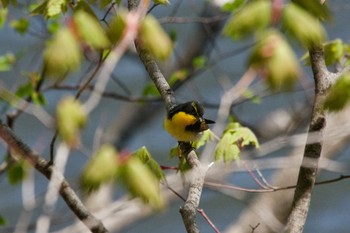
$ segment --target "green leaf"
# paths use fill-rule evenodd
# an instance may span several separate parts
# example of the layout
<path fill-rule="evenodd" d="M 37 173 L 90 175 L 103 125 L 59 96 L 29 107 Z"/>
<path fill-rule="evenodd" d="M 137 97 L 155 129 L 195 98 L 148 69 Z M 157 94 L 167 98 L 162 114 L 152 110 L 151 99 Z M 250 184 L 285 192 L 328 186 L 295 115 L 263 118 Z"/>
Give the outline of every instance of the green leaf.
<path fill-rule="evenodd" d="M 15 57 L 14 54 L 10 53 L 7 53 L 7 54 L 0 56 L 0 71 L 8 71 L 12 69 L 12 65 L 13 65 L 15 61 Z"/>
<path fill-rule="evenodd" d="M 155 18 L 151 15 L 147 15 L 141 23 L 139 36 L 145 48 L 156 58 L 160 60 L 165 60 L 172 54 L 173 45 L 171 40 L 167 34 L 163 29 Z"/>
<path fill-rule="evenodd" d="M 168 82 L 171 87 L 175 85 L 178 81 L 184 81 L 188 76 L 188 70 L 186 69 L 181 69 L 179 70 L 178 70 L 171 74 L 170 79 L 169 77 Z"/>
<path fill-rule="evenodd" d="M 255 135 L 249 128 L 241 126 L 238 122 L 231 122 L 227 127 L 224 132 L 222 137 L 216 147 L 215 154 L 215 160 L 221 160 L 221 159 L 225 162 L 230 162 L 234 160 L 240 160 L 240 153 L 244 146 L 253 145 L 257 148 L 259 147 L 258 141 Z"/>
<path fill-rule="evenodd" d="M 283 14 L 283 24 L 288 33 L 300 42 L 303 46 L 308 47 L 315 45 L 322 44 L 326 37 L 326 33 L 323 27 L 318 20 L 300 7 L 297 5 L 292 3 L 287 5 L 284 9 Z M 297 18 L 297 23 L 296 21 Z"/>
<path fill-rule="evenodd" d="M 281 34 L 274 30 L 270 30 L 262 34 L 260 39 L 253 49 L 249 58 L 248 63 L 251 67 L 259 72 L 265 79 L 267 84 L 272 91 L 281 90 L 288 90 L 292 89 L 298 78 L 300 74 L 300 69 L 299 64 L 295 55 L 293 51 L 290 47 L 288 43 L 284 40 Z"/>
<path fill-rule="evenodd" d="M 1 215 L 0 216 L 0 226 L 6 225 L 6 221 L 4 217 Z"/>
<path fill-rule="evenodd" d="M 247 0 L 232 0 L 227 2 L 220 8 L 224 11 L 228 12 L 232 12 L 236 10 L 237 10 L 243 6 L 246 1 Z"/>
<path fill-rule="evenodd" d="M 45 1 L 34 9 L 31 13 L 32 15 L 36 15 L 40 14 L 47 18 L 50 18 L 66 12 L 68 7 L 68 0 L 47 0 Z"/>
<path fill-rule="evenodd" d="M 345 51 L 344 50 L 344 45 L 341 39 L 335 39 L 335 40 L 328 42 L 324 45 L 324 53 L 326 65 L 331 65 L 337 62 L 340 62 L 341 60 L 344 56 Z"/>
<path fill-rule="evenodd" d="M 169 0 L 151 0 L 155 3 L 154 4 L 169 5 L 170 5 L 170 4 Z"/>
<path fill-rule="evenodd" d="M 86 193 L 90 193 L 98 190 L 101 185 L 113 181 L 116 177 L 119 166 L 117 156 L 117 152 L 113 146 L 108 144 L 104 144 L 94 155 L 90 161 L 86 165 L 82 174 L 80 178 L 80 186 Z"/>
<path fill-rule="evenodd" d="M 0 11 L 0 29 L 2 29 L 6 21 L 8 11 L 7 8 L 1 8 Z"/>
<path fill-rule="evenodd" d="M 327 6 L 327 4 L 322 4 L 321 5 L 320 0 L 306 0 L 308 1 L 302 0 L 292 0 L 293 4 L 294 3 L 305 10 L 306 11 L 313 15 L 314 17 L 319 18 L 324 20 L 328 20 L 331 19 L 331 15 L 330 11 Z"/>
<path fill-rule="evenodd" d="M 193 67 L 197 69 L 199 69 L 204 68 L 204 67 L 207 62 L 207 57 L 203 56 L 197 56 L 199 57 L 195 57 L 192 62 Z"/>
<path fill-rule="evenodd" d="M 98 49 L 101 49 L 109 47 L 110 43 L 102 27 L 95 17 L 91 16 L 92 15 L 82 10 L 80 10 L 74 14 L 74 20 L 79 35 L 85 43 L 91 47 Z"/>
<path fill-rule="evenodd" d="M 335 84 L 332 86 L 327 95 L 324 104 L 324 109 L 325 109 L 331 112 L 337 112 L 342 110 L 350 101 L 350 74 L 348 73 L 346 74 L 345 74 L 337 80 Z"/>
<path fill-rule="evenodd" d="M 107 31 L 107 35 L 110 41 L 114 44 L 118 42 L 122 37 L 125 29 L 126 27 L 126 17 L 127 13 L 123 11 L 121 11 L 113 17 L 110 23 L 110 25 Z"/>
<path fill-rule="evenodd" d="M 159 91 L 158 90 L 153 82 L 148 82 L 145 86 L 144 90 L 143 91 L 143 95 L 146 96 L 150 96 L 159 97 L 160 95 Z"/>
<path fill-rule="evenodd" d="M 44 60 L 46 67 L 47 74 L 59 77 L 78 68 L 80 64 L 81 58 L 81 51 L 79 45 L 74 37 L 68 28 L 64 28 L 57 32 L 57 33 L 54 37 L 48 44 L 44 52 Z"/>
<path fill-rule="evenodd" d="M 113 0 L 100 0 L 100 4 L 99 5 L 100 9 L 102 9 L 109 5 L 109 4 L 113 2 Z"/>
<path fill-rule="evenodd" d="M 79 134 L 80 130 L 85 124 L 87 120 L 87 116 L 85 110 L 78 100 L 76 100 L 72 97 L 67 97 L 61 101 L 58 105 L 56 111 L 58 130 L 63 139 L 69 146 L 74 147 L 78 146 L 80 142 Z"/>
<path fill-rule="evenodd" d="M 156 209 L 161 209 L 164 205 L 164 200 L 161 198 L 159 190 L 159 183 L 158 179 L 146 165 L 142 163 L 140 159 L 135 156 L 131 156 L 122 164 L 119 170 L 119 177 L 128 190 L 132 195 L 140 198 L 151 206 Z"/>
<path fill-rule="evenodd" d="M 235 40 L 247 37 L 253 33 L 258 32 L 266 28 L 270 25 L 271 21 L 271 1 L 255 1 L 248 4 L 244 7 L 236 14 L 231 17 L 226 24 L 223 30 L 224 35 L 228 36 Z"/>
<path fill-rule="evenodd" d="M 30 24 L 28 19 L 24 18 L 21 18 L 17 20 L 13 20 L 10 22 L 10 26 L 15 29 L 18 33 L 23 35 L 24 34 L 27 32 L 27 28 L 28 29 Z"/>
<path fill-rule="evenodd" d="M 196 141 L 192 143 L 192 146 L 196 149 L 197 149 L 203 146 L 211 140 L 215 140 L 213 139 L 215 138 L 211 130 L 209 129 L 210 130 L 205 130 L 202 134 L 199 140 Z"/>
<path fill-rule="evenodd" d="M 25 161 L 21 160 L 13 164 L 8 168 L 7 173 L 9 183 L 15 185 L 13 184 L 17 184 L 22 181 L 23 181 L 27 174 L 28 165 L 27 165 Z"/>
<path fill-rule="evenodd" d="M 248 89 L 242 94 L 246 99 L 249 99 L 252 103 L 259 104 L 261 103 L 261 98 L 255 94 L 254 94 L 252 90 Z"/>
<path fill-rule="evenodd" d="M 84 11 L 84 12 L 88 14 L 97 21 L 99 21 L 99 20 L 95 13 L 91 7 L 91 3 L 87 3 L 86 1 L 82 0 L 81 0 L 77 2 L 74 8 L 74 12 Z"/>
<path fill-rule="evenodd" d="M 139 158 L 142 163 L 146 164 L 156 177 L 160 180 L 165 179 L 165 176 L 163 171 L 157 162 L 153 159 L 151 154 L 150 153 L 147 149 L 147 148 L 143 146 L 138 150 L 133 153 L 133 156 L 135 156 Z"/>

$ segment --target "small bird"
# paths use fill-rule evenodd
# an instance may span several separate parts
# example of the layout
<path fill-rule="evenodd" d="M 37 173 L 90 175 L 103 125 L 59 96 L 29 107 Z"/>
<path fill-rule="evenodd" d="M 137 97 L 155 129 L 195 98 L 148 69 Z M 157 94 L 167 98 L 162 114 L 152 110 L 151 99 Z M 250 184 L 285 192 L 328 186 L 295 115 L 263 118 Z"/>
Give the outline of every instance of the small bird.
<path fill-rule="evenodd" d="M 167 116 L 164 121 L 164 127 L 168 132 L 172 136 L 178 141 L 187 142 L 196 141 L 201 135 L 201 133 L 209 128 L 208 124 L 212 124 L 216 122 L 211 120 L 203 118 L 204 110 L 202 106 L 196 101 L 191 101 L 185 103 L 179 104 L 174 107 L 168 112 Z"/>

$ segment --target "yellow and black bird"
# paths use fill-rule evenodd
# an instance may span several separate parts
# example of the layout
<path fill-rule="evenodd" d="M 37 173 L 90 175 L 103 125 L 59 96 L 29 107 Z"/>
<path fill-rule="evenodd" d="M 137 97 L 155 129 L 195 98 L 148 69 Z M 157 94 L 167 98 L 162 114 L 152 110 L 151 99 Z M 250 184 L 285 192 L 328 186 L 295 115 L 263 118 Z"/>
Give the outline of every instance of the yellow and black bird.
<path fill-rule="evenodd" d="M 164 121 L 164 127 L 168 132 L 168 133 L 179 141 L 188 142 L 197 140 L 200 137 L 201 133 L 209 128 L 208 124 L 216 123 L 214 121 L 203 118 L 204 110 L 202 106 L 196 101 L 191 101 L 185 103 L 179 104 L 172 108 L 168 113 Z"/>

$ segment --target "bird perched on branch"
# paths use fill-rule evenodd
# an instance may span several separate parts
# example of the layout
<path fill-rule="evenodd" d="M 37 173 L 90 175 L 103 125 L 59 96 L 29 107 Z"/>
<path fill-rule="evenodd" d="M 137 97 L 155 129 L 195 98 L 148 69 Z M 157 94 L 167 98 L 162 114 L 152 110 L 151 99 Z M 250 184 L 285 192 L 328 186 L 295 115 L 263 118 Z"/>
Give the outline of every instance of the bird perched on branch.
<path fill-rule="evenodd" d="M 194 141 L 198 139 L 201 135 L 201 133 L 209 128 L 208 124 L 216 123 L 214 121 L 207 119 L 203 118 L 204 110 L 202 106 L 196 101 L 192 101 L 181 104 L 179 104 L 170 109 L 164 121 L 164 127 L 168 132 L 168 133 L 179 141 L 186 142 Z"/>

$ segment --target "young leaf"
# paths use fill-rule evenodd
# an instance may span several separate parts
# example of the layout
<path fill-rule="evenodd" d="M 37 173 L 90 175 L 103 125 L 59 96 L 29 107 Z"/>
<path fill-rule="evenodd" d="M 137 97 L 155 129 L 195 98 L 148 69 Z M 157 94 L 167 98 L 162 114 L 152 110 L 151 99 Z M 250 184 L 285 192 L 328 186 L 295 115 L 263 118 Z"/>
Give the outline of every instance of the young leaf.
<path fill-rule="evenodd" d="M 67 11 L 68 0 L 47 0 L 45 1 L 33 10 L 32 10 L 31 14 L 34 15 L 40 14 L 46 17 L 46 18 L 50 18 L 58 15 Z"/>
<path fill-rule="evenodd" d="M 13 164 L 8 168 L 7 172 L 8 180 L 10 184 L 17 184 L 22 181 L 26 176 L 28 167 L 25 161 L 21 160 Z"/>
<path fill-rule="evenodd" d="M 0 29 L 2 29 L 6 21 L 7 14 L 8 12 L 7 8 L 1 8 L 0 11 Z"/>
<path fill-rule="evenodd" d="M 135 152 L 134 151 L 133 156 L 135 156 L 139 158 L 141 162 L 147 165 L 148 167 L 159 180 L 164 179 L 165 179 L 165 176 L 163 171 L 157 162 L 153 159 L 151 154 L 150 153 L 147 149 L 147 148 L 143 146 Z"/>
<path fill-rule="evenodd" d="M 169 37 L 154 17 L 150 15 L 147 15 L 141 23 L 140 31 L 140 35 L 139 36 L 145 48 L 147 48 L 152 55 L 156 58 L 160 60 L 165 60 L 169 57 L 172 52 L 173 47 L 172 42 Z"/>
<path fill-rule="evenodd" d="M 84 170 L 80 179 L 80 184 L 82 188 L 85 192 L 90 193 L 97 190 L 103 184 L 113 181 L 116 177 L 117 172 L 119 167 L 117 156 L 117 152 L 112 145 L 105 144 L 101 146 L 101 147 L 87 164 L 84 169 Z"/>
<path fill-rule="evenodd" d="M 75 147 L 79 145 L 80 141 L 79 133 L 81 128 L 84 126 L 87 120 L 87 116 L 85 110 L 81 104 L 76 100 L 72 97 L 67 97 L 60 102 L 57 107 L 57 120 L 58 130 L 63 139 L 66 143 L 72 147 Z"/>
<path fill-rule="evenodd" d="M 289 34 L 295 38 L 303 45 L 306 47 L 309 47 L 315 44 L 322 44 L 326 37 L 326 33 L 323 27 L 318 20 L 300 7 L 296 4 L 290 3 L 284 8 L 283 15 L 283 24 Z"/>
<path fill-rule="evenodd" d="M 315 17 L 318 18 L 325 20 L 329 20 L 331 18 L 331 14 L 329 8 L 328 10 L 327 4 L 322 4 L 321 5 L 320 0 L 306 0 L 308 1 L 302 0 L 292 0 L 292 2 L 296 4 L 300 7 L 307 11 Z"/>
<path fill-rule="evenodd" d="M 22 35 L 26 33 L 28 28 L 29 28 L 30 22 L 29 24 L 29 20 L 25 18 L 21 18 L 22 19 L 15 20 L 13 20 L 10 22 L 10 26 L 15 29 L 18 33 Z"/>
<path fill-rule="evenodd" d="M 244 7 L 236 14 L 231 17 L 228 21 L 223 30 L 224 35 L 231 37 L 233 40 L 238 39 L 244 38 L 248 36 L 254 32 L 260 31 L 267 28 L 267 27 L 271 22 L 271 2 L 262 0 L 263 1 L 255 1 L 248 4 Z"/>
<path fill-rule="evenodd" d="M 151 206 L 156 209 L 160 209 L 164 206 L 164 202 L 160 195 L 159 190 L 159 182 L 157 178 L 145 164 L 143 164 L 139 158 L 134 156 L 130 156 L 121 166 L 118 173 L 121 180 L 131 194 L 135 196 L 140 198 Z"/>
<path fill-rule="evenodd" d="M 74 15 L 74 22 L 80 38 L 88 45 L 96 49 L 100 49 L 107 48 L 110 44 L 110 43 L 102 27 L 95 17 L 94 17 L 90 14 L 82 10 L 78 10 Z"/>
<path fill-rule="evenodd" d="M 196 149 L 197 149 L 203 146 L 209 141 L 214 139 L 214 136 L 211 130 L 210 129 L 205 131 L 202 134 L 202 135 L 199 140 L 196 141 L 192 143 L 192 146 Z"/>
<path fill-rule="evenodd" d="M 151 0 L 155 3 L 154 4 L 169 5 L 170 5 L 170 4 L 169 0 Z"/>
<path fill-rule="evenodd" d="M 47 73 L 51 75 L 59 77 L 69 72 L 78 68 L 80 64 L 81 58 L 81 51 L 78 43 L 75 38 L 72 34 L 66 27 L 57 32 L 52 41 L 50 41 L 44 52 L 44 59 L 46 67 Z"/>
<path fill-rule="evenodd" d="M 345 74 L 337 80 L 335 84 L 332 86 L 327 95 L 324 104 L 324 109 L 325 109 L 331 112 L 337 112 L 342 110 L 350 101 L 350 74 L 348 73 L 346 74 Z"/>
<path fill-rule="evenodd" d="M 126 27 L 126 12 L 122 11 L 119 12 L 113 17 L 110 23 L 110 25 L 107 31 L 107 35 L 112 44 L 114 44 L 118 42 L 122 37 L 125 29 Z"/>
<path fill-rule="evenodd" d="M 257 139 L 253 132 L 249 128 L 241 126 L 238 122 L 231 122 L 227 127 L 224 132 L 224 133 L 217 146 L 216 145 L 215 156 L 216 160 L 221 160 L 221 159 L 225 162 L 230 162 L 234 160 L 240 160 L 240 153 L 243 147 L 253 144 L 256 148 L 260 147 Z"/>
<path fill-rule="evenodd" d="M 226 3 L 220 8 L 224 11 L 228 12 L 232 12 L 238 9 L 243 6 L 246 1 L 247 0 L 232 0 L 230 1 L 226 1 Z"/>
<path fill-rule="evenodd" d="M 10 53 L 7 53 L 7 54 L 0 56 L 0 71 L 8 71 L 12 69 L 12 65 L 15 61 L 16 60 L 14 54 Z"/>
<path fill-rule="evenodd" d="M 335 40 L 328 42 L 324 45 L 324 53 L 326 65 L 331 65 L 337 62 L 340 62 L 341 60 L 344 56 L 345 51 L 344 50 L 344 45 L 341 39 L 335 39 Z"/>
<path fill-rule="evenodd" d="M 259 72 L 266 80 L 267 84 L 271 89 L 272 91 L 281 90 L 287 90 L 292 89 L 300 74 L 300 68 L 296 57 L 293 51 L 283 38 L 277 31 L 273 30 L 269 30 L 262 35 L 260 40 L 253 49 L 249 59 L 248 63 L 251 67 Z"/>

